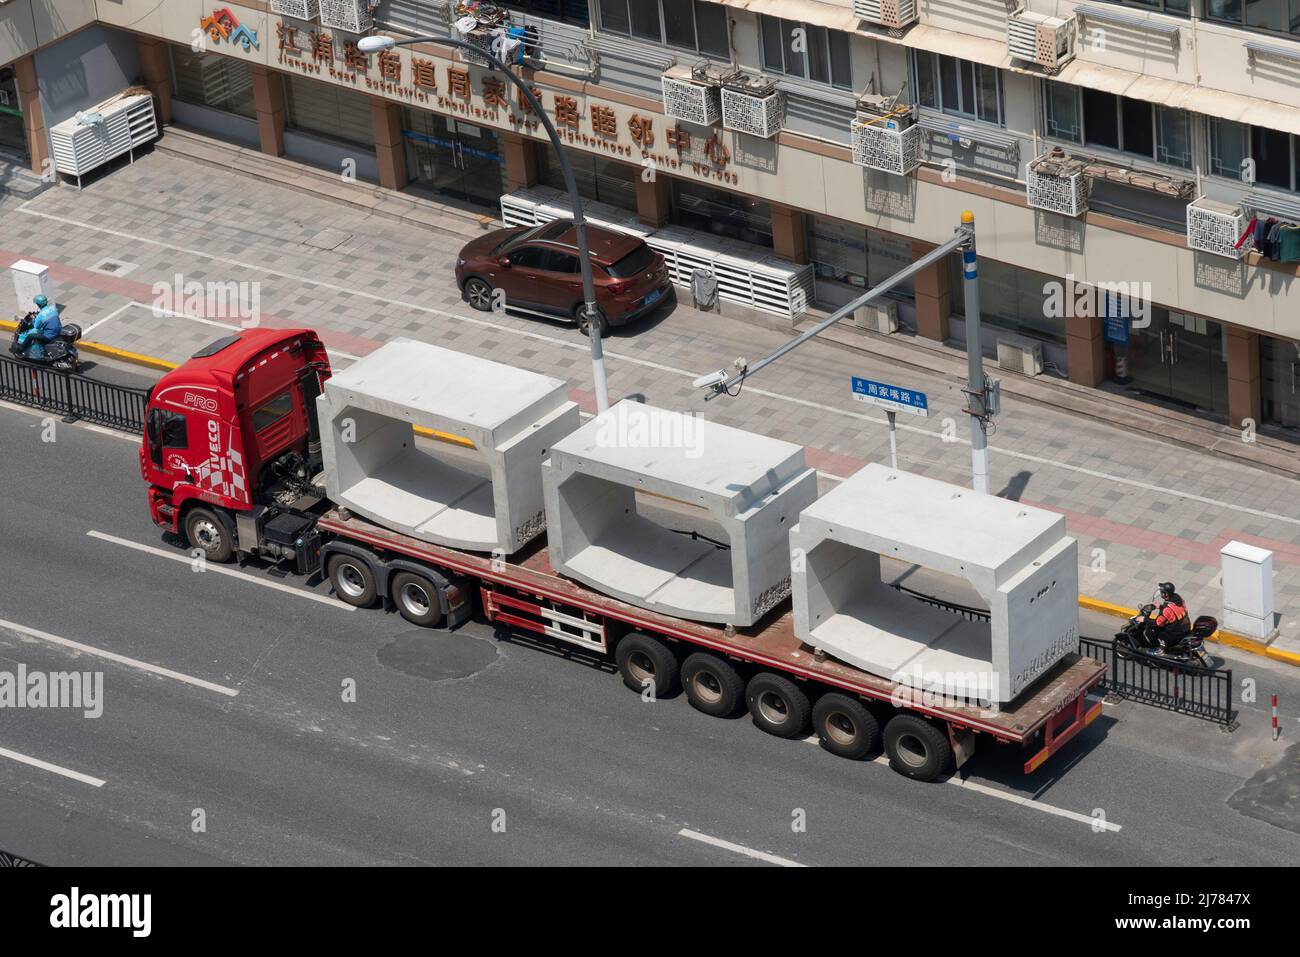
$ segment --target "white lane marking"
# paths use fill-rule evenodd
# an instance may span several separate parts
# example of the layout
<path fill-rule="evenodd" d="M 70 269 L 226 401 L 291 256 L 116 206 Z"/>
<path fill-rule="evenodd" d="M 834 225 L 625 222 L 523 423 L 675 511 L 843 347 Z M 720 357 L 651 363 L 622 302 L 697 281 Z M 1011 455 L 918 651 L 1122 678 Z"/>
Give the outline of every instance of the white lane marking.
<path fill-rule="evenodd" d="M 807 865 L 785 858 L 759 851 L 737 844 L 692 830 L 684 828 L 678 831 L 678 836 L 683 837 L 769 863 L 785 867 L 807 867 Z"/>
<path fill-rule="evenodd" d="M 107 781 L 69 769 L 4 748 L 0 747 L 0 756 L 59 775 L 96 787 L 102 787 Z"/>
<path fill-rule="evenodd" d="M 238 690 L 198 678 L 157 665 L 61 637 L 14 622 L 0 619 L 0 627 L 53 644 L 73 649 L 78 652 L 107 660 L 231 697 L 238 696 Z"/>
<path fill-rule="evenodd" d="M 82 337 L 85 338 L 90 332 L 108 322 L 136 304 L 133 302 L 128 302 L 112 312 L 107 316 L 99 320 L 83 330 Z"/>
<path fill-rule="evenodd" d="M 19 212 L 89 230 L 161 247 L 248 270 L 253 270 L 341 293 L 509 333 L 514 336 L 545 342 L 565 348 L 588 351 L 586 342 L 574 342 L 417 303 L 394 299 L 212 254 L 106 228 L 89 223 L 27 208 L 34 200 L 29 200 L 18 208 Z M 1148 491 L 1177 496 L 1208 505 L 1300 526 L 1300 518 L 1272 513 L 1231 502 L 1220 500 L 996 446 L 990 446 L 990 452 L 1069 471 Z M 746 390 L 774 399 L 882 426 L 887 424 L 887 418 L 873 416 L 745 384 Z M 606 357 L 693 379 L 699 374 L 606 349 Z M 970 440 L 957 437 L 945 438 L 941 432 L 901 423 L 899 429 L 923 435 L 946 444 L 968 445 Z"/>
<path fill-rule="evenodd" d="M 265 579 L 251 574 L 209 563 L 205 563 L 205 573 L 216 573 L 246 581 L 324 604 L 330 607 L 348 611 L 356 611 L 355 607 L 344 603 L 333 598 Z M 145 545 L 90 529 L 86 534 L 90 537 L 177 562 L 189 564 L 194 560 L 187 554 Z"/>

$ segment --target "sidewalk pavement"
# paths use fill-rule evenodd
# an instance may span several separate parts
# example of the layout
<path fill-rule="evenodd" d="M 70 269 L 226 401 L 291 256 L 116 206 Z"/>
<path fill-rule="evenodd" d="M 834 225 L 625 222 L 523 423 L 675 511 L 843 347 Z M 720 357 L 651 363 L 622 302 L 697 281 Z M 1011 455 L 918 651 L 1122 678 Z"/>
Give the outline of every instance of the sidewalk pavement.
<path fill-rule="evenodd" d="M 48 264 L 67 318 L 81 324 L 88 340 L 177 363 L 238 325 L 237 313 L 154 317 L 155 283 L 248 283 L 260 298 L 261 325 L 315 327 L 341 366 L 396 336 L 412 337 L 567 379 L 580 406 L 594 411 L 588 341 L 567 324 L 470 310 L 455 288 L 452 269 L 460 244 L 489 225 L 461 215 L 445 217 L 434 230 L 166 154 L 160 150 L 86 187 L 52 189 L 32 200 L 0 196 L 0 268 L 22 257 Z M 1061 512 L 1080 546 L 1080 589 L 1094 600 L 1128 607 L 1146 600 L 1156 581 L 1174 580 L 1195 614 L 1222 615 L 1218 549 L 1234 538 L 1274 551 L 1275 601 L 1282 620 L 1274 649 L 1300 653 L 1300 484 L 1292 477 L 1176 442 L 1135 435 L 1132 421 L 1117 427 L 1089 394 L 1082 414 L 1064 410 L 1068 389 L 1054 406 L 1004 393 L 1002 413 L 990 441 L 990 485 L 998 494 Z M 886 417 L 850 398 L 849 376 L 859 375 L 927 392 L 931 417 L 899 422 L 899 467 L 968 485 L 970 460 L 961 375 L 946 372 L 959 358 L 950 351 L 849 334 L 800 348 L 744 386 L 739 396 L 706 402 L 691 380 L 740 356 L 755 360 L 790 337 L 790 329 L 699 312 L 682 302 L 673 312 L 615 332 L 605 343 L 611 401 L 631 395 L 662 407 L 695 411 L 717 421 L 799 443 L 827 486 L 869 461 L 889 461 Z M 1232 430 L 1182 421 L 1188 430 L 1226 441 Z M 1168 413 L 1152 407 L 1149 414 L 1161 429 Z"/>

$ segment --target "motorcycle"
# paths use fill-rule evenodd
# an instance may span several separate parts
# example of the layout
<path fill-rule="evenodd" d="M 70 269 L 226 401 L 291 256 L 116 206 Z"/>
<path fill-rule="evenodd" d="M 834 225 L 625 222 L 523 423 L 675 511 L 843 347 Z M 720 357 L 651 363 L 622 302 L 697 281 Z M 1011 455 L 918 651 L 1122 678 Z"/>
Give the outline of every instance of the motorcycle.
<path fill-rule="evenodd" d="M 35 312 L 29 312 L 19 322 L 10 345 L 10 353 L 20 359 L 40 365 L 46 365 L 62 371 L 78 372 L 79 368 L 79 356 L 75 344 L 81 337 L 82 332 L 78 325 L 71 323 L 62 324 L 60 333 L 54 340 L 42 343 L 44 355 L 40 357 L 31 356 L 19 343 L 19 337 L 32 327 L 35 316 Z"/>
<path fill-rule="evenodd" d="M 1134 655 L 1167 663 L 1186 664 L 1212 671 L 1215 667 L 1213 659 L 1204 650 L 1204 642 L 1218 630 L 1218 620 L 1211 616 L 1199 616 L 1194 620 L 1188 634 L 1178 639 L 1166 642 L 1162 645 L 1155 633 L 1154 619 L 1157 613 L 1157 604 L 1148 602 L 1140 608 L 1138 615 L 1129 618 L 1123 629 L 1115 635 L 1114 647 L 1119 655 Z"/>

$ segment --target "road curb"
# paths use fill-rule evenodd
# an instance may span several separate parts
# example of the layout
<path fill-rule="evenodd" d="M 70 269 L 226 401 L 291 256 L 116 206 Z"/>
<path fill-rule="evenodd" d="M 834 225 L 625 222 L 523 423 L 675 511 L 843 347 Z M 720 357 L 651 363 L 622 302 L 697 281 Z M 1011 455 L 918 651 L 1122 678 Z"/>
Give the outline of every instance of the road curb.
<path fill-rule="evenodd" d="M 1273 648 L 1256 640 L 1220 630 L 1209 640 L 1300 668 L 1300 654 Z M 176 363 L 88 341 L 80 341 L 77 348 L 125 362 L 141 365 L 156 370 L 169 371 L 178 367 Z M 1080 595 L 1078 601 L 1080 607 L 1119 617 L 1127 618 L 1136 614 L 1137 610 L 1086 596 Z M 468 448 L 474 448 L 473 442 L 460 436 L 437 432 L 421 427 L 415 427 L 416 434 Z M 16 328 L 17 323 L 0 320 L 0 327 L 10 331 Z"/>
<path fill-rule="evenodd" d="M 1220 629 L 1210 640 L 1215 642 L 1290 665 L 1300 667 L 1300 654 L 1273 648 L 1263 642 Z M 1126 618 L 1136 615 L 1137 610 L 1081 595 L 1078 602 L 1081 607 L 1091 610 Z"/>

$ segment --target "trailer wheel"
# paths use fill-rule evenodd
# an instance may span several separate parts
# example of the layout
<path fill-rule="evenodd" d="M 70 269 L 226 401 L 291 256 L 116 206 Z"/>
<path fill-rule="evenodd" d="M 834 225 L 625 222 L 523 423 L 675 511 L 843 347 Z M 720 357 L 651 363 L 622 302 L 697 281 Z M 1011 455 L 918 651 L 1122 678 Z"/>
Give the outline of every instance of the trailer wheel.
<path fill-rule="evenodd" d="M 915 715 L 901 714 L 892 718 L 886 725 L 884 732 L 884 747 L 892 768 L 907 777 L 923 781 L 933 781 L 951 768 L 953 759 L 952 749 L 944 732 L 933 724 Z"/>
<path fill-rule="evenodd" d="M 755 724 L 767 733 L 784 738 L 794 738 L 804 733 L 808 725 L 811 708 L 807 695 L 790 680 L 772 673 L 761 673 L 750 679 L 746 691 L 746 702 Z"/>
<path fill-rule="evenodd" d="M 336 595 L 347 604 L 362 608 L 371 606 L 376 600 L 377 590 L 373 572 L 368 563 L 361 559 L 345 554 L 336 554 L 330 557 L 327 567 L 328 575 Z"/>
<path fill-rule="evenodd" d="M 615 660 L 626 687 L 640 693 L 653 684 L 655 697 L 665 697 L 676 691 L 679 674 L 679 665 L 671 650 L 663 642 L 651 637 L 633 632 L 621 638 L 616 648 Z"/>
<path fill-rule="evenodd" d="M 202 551 L 206 560 L 216 563 L 224 563 L 229 561 L 233 554 L 233 545 L 228 529 L 217 514 L 211 510 L 203 507 L 194 507 L 187 512 L 185 520 L 185 530 L 187 539 L 191 546 Z"/>
<path fill-rule="evenodd" d="M 702 652 L 696 652 L 687 657 L 681 667 L 681 680 L 687 700 L 697 710 L 714 717 L 728 717 L 735 713 L 743 700 L 745 682 L 729 663 L 714 655 Z"/>
<path fill-rule="evenodd" d="M 439 592 L 429 580 L 419 575 L 408 572 L 400 572 L 393 577 L 391 588 L 392 599 L 402 617 L 409 622 L 424 627 L 437 627 L 444 618 Z"/>
<path fill-rule="evenodd" d="M 879 725 L 876 719 L 860 700 L 840 693 L 830 692 L 819 698 L 812 711 L 813 726 L 824 749 L 838 756 L 859 761 L 876 748 L 880 735 Z"/>

